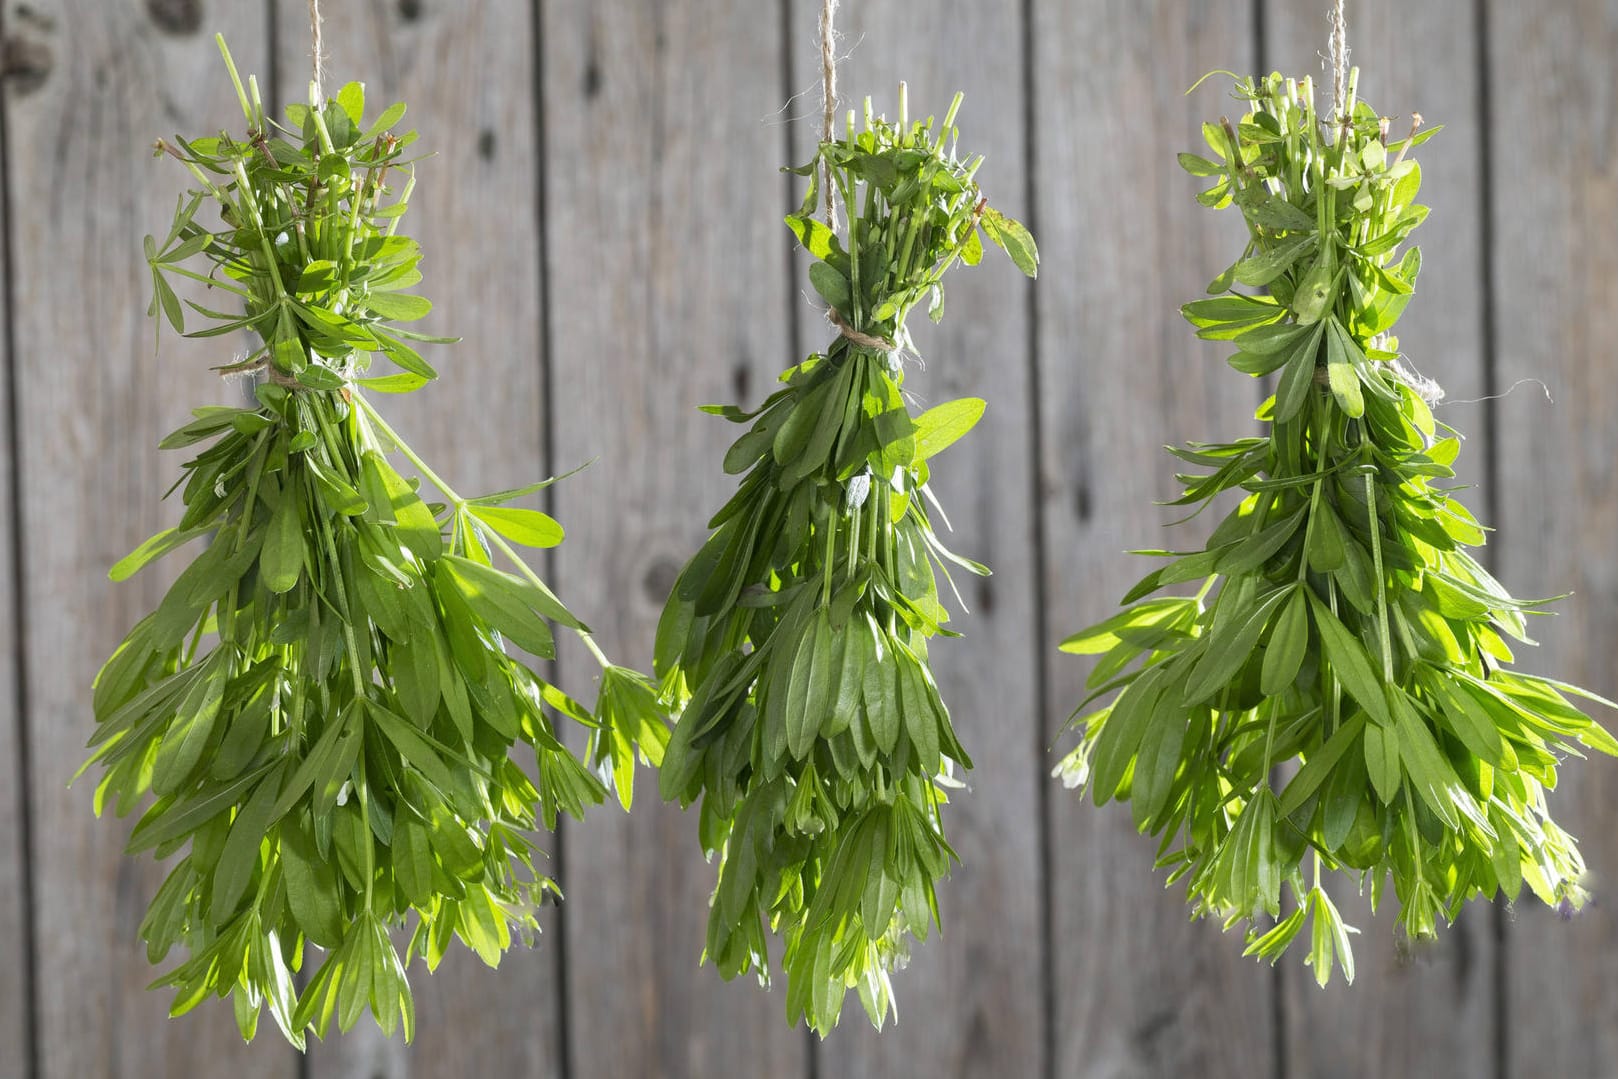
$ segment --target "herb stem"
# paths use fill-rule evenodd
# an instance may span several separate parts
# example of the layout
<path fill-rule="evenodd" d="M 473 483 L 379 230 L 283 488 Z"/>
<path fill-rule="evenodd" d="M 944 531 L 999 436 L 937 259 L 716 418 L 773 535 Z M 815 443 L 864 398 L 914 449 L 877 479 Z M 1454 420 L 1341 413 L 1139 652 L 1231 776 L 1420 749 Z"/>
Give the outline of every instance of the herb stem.
<path fill-rule="evenodd" d="M 285 287 L 279 272 L 278 262 L 254 195 L 254 191 L 242 161 L 238 159 L 233 163 L 238 189 L 243 197 L 243 201 L 258 233 L 267 269 L 275 287 L 277 300 L 284 304 L 288 299 Z"/>
<path fill-rule="evenodd" d="M 1384 680 L 1390 684 L 1394 682 L 1394 672 L 1385 579 L 1380 537 L 1380 525 L 1378 517 L 1374 475 L 1370 472 L 1366 472 L 1364 479 L 1370 529 L 1374 571 L 1376 579 L 1376 596 Z"/>
<path fill-rule="evenodd" d="M 364 842 L 364 863 L 365 873 L 364 900 L 365 914 L 370 915 L 372 911 L 372 893 L 375 870 L 374 854 L 375 838 L 371 830 L 369 807 L 369 796 L 366 769 L 365 755 L 362 749 L 358 757 L 356 790 L 359 800 Z M 363 722 L 364 719 L 356 718 L 355 722 Z M 361 707 L 358 701 L 355 707 Z"/>

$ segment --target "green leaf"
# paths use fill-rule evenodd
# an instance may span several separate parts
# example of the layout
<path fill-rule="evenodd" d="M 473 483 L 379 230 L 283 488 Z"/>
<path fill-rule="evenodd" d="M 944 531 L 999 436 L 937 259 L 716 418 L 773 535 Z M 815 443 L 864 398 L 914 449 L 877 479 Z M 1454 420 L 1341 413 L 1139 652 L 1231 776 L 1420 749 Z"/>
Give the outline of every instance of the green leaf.
<path fill-rule="evenodd" d="M 153 767 L 151 784 L 153 791 L 161 795 L 177 791 L 197 766 L 217 724 L 224 692 L 224 680 L 211 665 L 195 680 L 178 705 L 176 717 L 159 743 Z"/>
<path fill-rule="evenodd" d="M 1377 722 L 1365 723 L 1363 734 L 1364 752 L 1367 770 L 1377 795 L 1384 805 L 1390 804 L 1397 795 L 1401 782 L 1399 743 L 1398 735 Z"/>
<path fill-rule="evenodd" d="M 1363 714 L 1356 714 L 1343 723 L 1319 749 L 1308 754 L 1302 766 L 1287 785 L 1280 798 L 1279 811 L 1282 817 L 1291 816 L 1325 783 L 1348 751 L 1359 739 L 1366 720 Z"/>
<path fill-rule="evenodd" d="M 302 573 L 306 551 L 299 501 L 295 487 L 289 487 L 274 510 L 260 555 L 260 575 L 266 587 L 273 593 L 286 593 L 296 585 Z"/>
<path fill-rule="evenodd" d="M 404 322 L 419 320 L 427 315 L 432 309 L 432 303 L 425 297 L 417 295 L 391 291 L 370 293 L 365 302 L 371 312 L 384 320 Z"/>
<path fill-rule="evenodd" d="M 978 398 L 961 398 L 931 408 L 915 419 L 915 458 L 917 462 L 929 459 L 962 437 L 979 421 L 986 407 L 986 402 Z"/>
<path fill-rule="evenodd" d="M 1364 648 L 1321 601 L 1309 590 L 1308 597 L 1327 658 L 1339 682 L 1351 697 L 1382 727 L 1391 727 L 1394 721 L 1388 706 L 1383 682 L 1376 673 Z"/>
<path fill-rule="evenodd" d="M 824 262 L 814 262 L 809 269 L 810 283 L 830 307 L 848 316 L 852 316 L 852 291 L 848 278 L 828 263 Z"/>
<path fill-rule="evenodd" d="M 402 102 L 396 102 L 386 108 L 360 138 L 361 142 L 368 142 L 397 125 L 406 113 L 406 105 Z"/>
<path fill-rule="evenodd" d="M 150 537 L 132 552 L 121 559 L 109 570 L 108 577 L 112 582 L 120 582 L 128 579 L 151 562 L 197 538 L 207 534 L 208 529 L 195 529 L 183 530 L 176 528 L 168 528 Z"/>
<path fill-rule="evenodd" d="M 362 122 L 365 96 L 363 83 L 350 81 L 343 86 L 337 95 L 335 100 L 347 115 L 352 124 L 357 128 Z"/>
<path fill-rule="evenodd" d="M 161 272 L 154 268 L 152 274 L 155 295 L 154 304 L 160 307 L 165 317 L 176 332 L 184 334 L 184 323 L 183 310 L 177 296 Z"/>
<path fill-rule="evenodd" d="M 1017 268 L 1030 278 L 1037 277 L 1039 256 L 1032 236 L 1022 224 L 992 208 L 985 208 L 980 221 L 984 232 L 989 239 L 1008 254 Z"/>
<path fill-rule="evenodd" d="M 316 782 L 317 778 L 325 777 L 337 770 L 337 764 L 342 760 L 354 739 L 344 737 L 355 725 L 356 703 L 350 702 L 340 714 L 327 723 L 315 742 L 305 755 L 281 792 L 271 816 L 277 819 L 284 817 Z"/>
<path fill-rule="evenodd" d="M 396 534 L 402 544 L 424 563 L 435 561 L 443 551 L 442 533 L 436 519 L 411 486 L 396 472 L 382 455 L 374 450 L 366 450 L 361 459 L 362 479 L 367 489 L 367 501 L 380 511 L 385 507 L 396 525 Z"/>
<path fill-rule="evenodd" d="M 1181 152 L 1177 157 L 1179 163 L 1190 175 L 1200 177 L 1220 176 L 1224 174 L 1223 166 L 1194 154 Z"/>
<path fill-rule="evenodd" d="M 1264 658 L 1261 671 L 1261 691 L 1268 696 L 1278 696 L 1292 686 L 1300 669 L 1309 641 L 1307 602 L 1301 592 L 1294 592 L 1277 619 Z"/>
<path fill-rule="evenodd" d="M 537 612 L 548 602 L 532 584 L 502 572 L 453 555 L 446 555 L 440 563 L 460 594 L 475 613 L 519 647 L 540 658 L 554 658 L 554 640 L 551 631 Z"/>
<path fill-rule="evenodd" d="M 1256 604 L 1249 613 L 1233 623 L 1222 617 L 1216 618 L 1213 629 L 1204 637 L 1205 645 L 1201 655 L 1186 681 L 1180 702 L 1186 709 L 1200 704 L 1226 685 L 1252 654 L 1258 640 L 1275 609 L 1295 590 L 1290 586 L 1273 591 Z"/>
<path fill-rule="evenodd" d="M 1096 805 L 1101 805 L 1114 796 L 1121 784 L 1130 762 L 1136 754 L 1161 697 L 1165 692 L 1161 668 L 1152 668 L 1124 690 L 1114 702 L 1096 740 L 1092 761 L 1092 790 Z"/>
<path fill-rule="evenodd" d="M 437 379 L 437 371 L 414 350 L 395 337 L 376 331 L 374 335 L 383 354 L 404 371 L 427 380 Z"/>
<path fill-rule="evenodd" d="M 456 788 L 456 781 L 448 767 L 422 734 L 407 721 L 374 702 L 370 702 L 370 714 L 372 721 L 399 752 L 404 761 L 419 772 L 440 791 L 451 792 Z"/>
<path fill-rule="evenodd" d="M 1442 713 L 1450 728 L 1471 753 L 1495 766 L 1503 764 L 1503 744 L 1499 730 L 1486 710 L 1468 691 L 1451 682 L 1448 675 L 1440 671 L 1434 671 L 1423 682 L 1441 706 Z"/>
<path fill-rule="evenodd" d="M 277 794 L 271 784 L 261 784 L 236 816 L 214 871 L 210 915 L 216 923 L 224 923 L 233 914 L 247 890 L 259 865 L 261 849 L 268 831 L 275 822 L 271 814 Z"/>
<path fill-rule="evenodd" d="M 1324 328 L 1317 324 L 1312 332 L 1305 337 L 1287 359 L 1275 395 L 1275 418 L 1277 422 L 1287 422 L 1297 415 L 1308 398 L 1314 384 L 1317 358 Z"/>
<path fill-rule="evenodd" d="M 1166 597 L 1136 603 L 1092 627 L 1066 638 L 1059 646 L 1061 651 L 1073 654 L 1103 654 L 1123 643 L 1124 631 L 1134 629 L 1149 629 L 1178 619 L 1195 610 L 1195 601 L 1177 597 Z"/>
<path fill-rule="evenodd" d="M 485 506 L 500 505 L 543 490 L 588 468 L 596 462 L 595 457 L 569 471 L 523 487 L 504 490 L 467 500 L 469 504 Z"/>
<path fill-rule="evenodd" d="M 822 221 L 811 214 L 795 214 L 786 216 L 786 223 L 802 245 L 813 257 L 823 260 L 835 261 L 839 255 L 846 265 L 847 256 L 837 235 Z"/>
<path fill-rule="evenodd" d="M 1359 373 L 1353 362 L 1350 350 L 1357 350 L 1347 332 L 1334 316 L 1327 321 L 1327 371 L 1330 389 L 1346 415 L 1356 418 L 1362 416 L 1365 408 L 1361 391 Z"/>
<path fill-rule="evenodd" d="M 1254 223 L 1266 228 L 1290 231 L 1309 231 L 1316 227 L 1315 219 L 1311 215 L 1296 207 L 1281 197 L 1271 196 L 1250 206 L 1243 206 L 1244 213 Z"/>
<path fill-rule="evenodd" d="M 1470 804 L 1470 795 L 1466 793 L 1433 737 L 1432 733 L 1402 690 L 1395 690 L 1392 697 L 1400 759 L 1417 793 L 1433 812 L 1452 830 L 1459 827 L 1458 808 L 1464 809 L 1468 817 L 1489 830 L 1480 810 Z"/>
<path fill-rule="evenodd" d="M 1272 249 L 1243 260 L 1237 264 L 1234 275 L 1236 280 L 1243 284 L 1256 287 L 1268 285 L 1288 270 L 1314 247 L 1315 237 L 1310 235 L 1284 241 Z"/>
<path fill-rule="evenodd" d="M 1134 768 L 1131 795 L 1131 807 L 1137 827 L 1147 827 L 1156 819 L 1168 802 L 1181 761 L 1185 740 L 1191 728 L 1190 718 L 1184 708 L 1177 705 L 1172 694 L 1165 693 L 1160 696 L 1140 744 Z"/>
<path fill-rule="evenodd" d="M 827 718 L 840 674 L 837 661 L 840 657 L 834 654 L 833 637 L 827 612 L 822 608 L 814 618 L 811 631 L 804 635 L 794 662 L 790 685 L 787 724 L 788 748 L 794 758 L 801 760 L 807 755 Z"/>
<path fill-rule="evenodd" d="M 414 820 L 406 818 L 396 822 L 391 850 L 394 875 L 401 893 L 410 904 L 420 907 L 427 905 L 434 893 L 432 874 L 433 864 L 430 844 L 426 829 Z"/>
<path fill-rule="evenodd" d="M 279 851 L 288 904 L 297 926 L 312 943 L 328 949 L 337 947 L 343 938 L 343 920 L 340 891 L 332 863 L 318 852 L 312 836 L 293 819 L 283 820 L 278 830 Z"/>
<path fill-rule="evenodd" d="M 428 383 L 430 379 L 422 375 L 408 372 L 399 372 L 388 375 L 357 378 L 353 380 L 359 386 L 382 393 L 406 393 L 415 391 Z"/>
<path fill-rule="evenodd" d="M 332 510 L 347 516 L 357 516 L 365 513 L 369 504 L 349 483 L 312 455 L 306 455 L 303 459 L 304 466 L 314 480 L 321 497 Z"/>
<path fill-rule="evenodd" d="M 564 539 L 564 531 L 561 525 L 548 515 L 531 509 L 497 507 L 483 504 L 468 504 L 468 511 L 480 521 L 507 539 L 535 548 L 547 548 L 557 546 Z"/>
<path fill-rule="evenodd" d="M 340 374 L 321 364 L 311 363 L 299 369 L 295 377 L 298 383 L 307 388 L 319 391 L 337 391 L 344 388 L 346 381 Z"/>

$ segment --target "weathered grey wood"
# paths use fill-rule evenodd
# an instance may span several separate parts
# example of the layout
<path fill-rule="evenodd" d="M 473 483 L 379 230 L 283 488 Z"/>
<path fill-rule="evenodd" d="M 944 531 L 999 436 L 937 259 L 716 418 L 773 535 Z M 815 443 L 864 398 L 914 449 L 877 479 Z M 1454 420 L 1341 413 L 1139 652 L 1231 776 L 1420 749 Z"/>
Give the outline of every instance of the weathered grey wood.
<path fill-rule="evenodd" d="M 424 245 L 422 292 L 436 304 L 423 329 L 463 338 L 455 345 L 430 347 L 442 379 L 414 395 L 378 397 L 376 404 L 447 481 L 467 495 L 530 483 L 550 473 L 542 454 L 545 413 L 539 296 L 540 253 L 532 5 L 516 0 L 467 5 L 427 0 L 414 4 L 324 4 L 325 90 L 333 94 L 348 80 L 364 81 L 372 115 L 396 99 L 410 105 L 404 126 L 420 132 L 417 182 L 402 229 Z M 416 997 L 418 1027 L 414 1044 L 385 1040 L 370 1022 L 310 1050 L 311 1079 L 503 1074 L 541 1077 L 559 1075 L 558 1005 L 561 971 L 555 912 L 546 912 L 538 947 L 509 952 L 496 972 L 459 947 L 433 975 L 419 961 L 409 970 Z M 282 2 L 278 75 L 284 97 L 307 99 L 310 35 L 305 4 Z"/>
<path fill-rule="evenodd" d="M 1618 13 L 1609 2 L 1587 1 L 1539 7 L 1489 3 L 1487 71 L 1491 89 L 1491 215 L 1498 384 L 1502 390 L 1523 378 L 1544 379 L 1556 403 L 1552 406 L 1534 386 L 1522 386 L 1498 403 L 1499 545 L 1503 582 L 1518 595 L 1574 594 L 1556 606 L 1560 616 L 1534 624 L 1542 647 L 1519 654 L 1524 668 L 1572 680 L 1611 697 L 1618 692 L 1618 565 L 1612 556 L 1618 509 L 1613 463 L 1618 456 L 1618 369 L 1611 346 L 1618 332 L 1618 178 L 1612 54 L 1618 47 Z M 1508 926 L 1506 1055 L 1513 1075 L 1609 1075 L 1618 1072 L 1618 966 L 1612 958 L 1618 950 L 1618 766 L 1611 759 L 1569 760 L 1550 806 L 1560 825 L 1582 840 L 1594 902 L 1569 922 L 1525 894 Z"/>
<path fill-rule="evenodd" d="M 656 621 L 678 568 L 704 538 L 704 522 L 734 487 L 719 467 L 731 425 L 694 411 L 701 402 L 759 398 L 795 348 L 788 331 L 782 164 L 785 134 L 770 122 L 783 100 L 781 33 L 774 6 L 739 0 L 646 2 L 565 0 L 544 5 L 543 44 L 547 259 L 555 403 L 551 413 L 559 462 L 601 457 L 598 465 L 555 489 L 555 509 L 571 534 L 558 553 L 558 582 L 620 662 L 648 667 Z M 749 978 L 725 985 L 711 968 L 698 968 L 714 869 L 700 854 L 695 816 L 660 804 L 650 776 L 642 775 L 632 820 L 607 807 L 566 832 L 564 924 L 569 954 L 570 1039 L 579 1076 L 803 1075 L 807 1066 L 807 1036 L 786 1026 L 783 987 L 764 994 Z M 576 647 L 562 665 L 570 686 L 592 678 L 595 665 Z"/>
<path fill-rule="evenodd" d="M 945 825 L 962 862 L 939 890 L 943 932 L 914 947 L 910 966 L 895 978 L 900 1021 L 878 1035 L 851 995 L 839 1029 L 819 1049 L 820 1074 L 829 1076 L 978 1075 L 1038 1076 L 1044 1072 L 1045 1002 L 1041 913 L 1039 787 L 1046 771 L 1038 703 L 1039 669 L 1032 645 L 1036 564 L 1032 504 L 1027 284 L 1007 259 L 992 250 L 982 266 L 951 271 L 946 317 L 938 330 L 918 313 L 912 327 L 926 366 L 911 366 L 905 383 L 920 408 L 968 394 L 988 400 L 986 416 L 959 448 L 937 460 L 932 483 L 955 528 L 949 546 L 994 568 L 992 579 L 955 575 L 970 612 L 957 612 L 953 624 L 966 638 L 936 642 L 931 654 L 941 690 L 975 766 L 966 790 L 946 810 Z M 995 205 L 1017 218 L 1027 217 L 1022 7 L 1014 0 L 935 3 L 923 21 L 910 3 L 882 1 L 844 5 L 839 15 L 842 105 L 859 109 L 866 93 L 880 112 L 896 115 L 898 80 L 907 80 L 911 116 L 943 115 L 957 89 L 966 95 L 959 119 L 962 152 L 983 152 L 987 159 L 978 176 Z M 793 4 L 790 40 L 794 90 L 810 88 L 793 109 L 794 161 L 807 160 L 819 135 L 817 2 Z M 824 348 L 830 334 L 806 281 L 809 257 L 798 251 L 792 264 L 792 293 L 802 329 L 798 355 Z"/>
<path fill-rule="evenodd" d="M 226 1006 L 209 1002 L 183 1021 L 167 1021 L 168 994 L 144 990 L 153 977 L 136 930 L 163 872 L 157 865 L 121 854 L 129 822 L 91 820 L 92 778 L 66 789 L 92 727 L 89 685 L 97 667 L 133 622 L 151 608 L 180 567 L 167 563 L 120 587 L 106 581 L 106 567 L 138 542 L 179 517 L 177 501 L 159 502 L 180 461 L 154 449 L 160 436 L 182 422 L 191 406 L 228 400 L 236 394 L 206 368 L 220 361 L 220 346 L 188 348 L 168 337 L 155 357 L 140 236 L 163 229 L 189 177 L 171 161 L 152 160 L 152 138 L 241 122 L 224 68 L 202 27 L 201 5 L 57 2 L 8 7 L 6 30 L 50 57 L 27 87 L 13 81 L 6 95 L 17 383 L 23 523 L 23 599 L 29 614 L 24 656 L 30 688 L 37 949 L 42 972 L 37 1002 L 42 1073 L 51 1077 L 213 1075 L 288 1077 L 296 1071 L 293 1053 L 273 1031 L 244 1048 Z M 264 8 L 235 5 L 212 10 L 210 23 L 232 39 L 245 67 L 263 70 Z"/>
<path fill-rule="evenodd" d="M 1037 301 L 1047 605 L 1046 646 L 1111 612 L 1124 589 L 1152 565 L 1122 553 L 1127 547 L 1188 545 L 1212 525 L 1200 520 L 1163 535 L 1157 527 L 1176 517 L 1151 502 L 1178 493 L 1163 442 L 1236 437 L 1253 430 L 1254 387 L 1225 366 L 1221 349 L 1198 342 L 1177 314 L 1240 249 L 1243 226 L 1233 215 L 1217 217 L 1193 201 L 1197 185 L 1178 168 L 1175 153 L 1198 147 L 1200 121 L 1232 108 L 1214 82 L 1188 98 L 1182 92 L 1208 69 L 1248 67 L 1253 59 L 1252 6 L 1245 2 L 1123 4 L 1042 0 L 1034 5 L 1036 220 L 1045 261 Z M 1152 865 L 1155 843 L 1134 833 L 1128 813 L 1058 787 L 1050 792 L 1056 1073 L 1064 1076 L 1267 1075 L 1273 1074 L 1273 974 L 1241 956 L 1241 941 L 1208 923 L 1188 924 L 1181 886 L 1165 891 Z M 1073 657 L 1052 656 L 1047 723 L 1060 751 L 1072 746 L 1062 722 L 1078 699 L 1089 665 Z"/>
<path fill-rule="evenodd" d="M 1471 2 L 1457 0 L 1411 5 L 1392 0 L 1359 0 L 1349 6 L 1351 62 L 1360 66 L 1359 95 L 1391 118 L 1390 138 L 1407 134 L 1412 111 L 1446 129 L 1415 152 L 1423 169 L 1422 201 L 1434 207 L 1432 216 L 1416 237 L 1425 258 L 1417 295 L 1398 327 L 1401 349 L 1417 369 L 1439 381 L 1450 398 L 1469 401 L 1483 394 L 1484 366 L 1479 159 L 1478 60 Z M 1494 1066 L 1495 916 L 1488 904 L 1474 904 L 1439 940 L 1410 950 L 1398 929 L 1397 904 L 1391 897 L 1378 916 L 1347 880 L 1331 890 L 1346 919 L 1362 930 L 1354 942 L 1359 976 L 1351 988 L 1338 979 L 1322 992 L 1303 963 L 1306 940 L 1281 962 L 1289 1074 L 1326 1077 L 1371 1074 L 1441 1076 L 1488 1076 Z M 1272 1 L 1267 6 L 1266 67 L 1293 76 L 1314 75 L 1322 108 L 1330 99 L 1330 78 L 1321 65 L 1327 37 L 1326 4 L 1299 5 Z M 1475 438 L 1468 443 L 1458 470 L 1462 482 L 1479 483 L 1486 478 L 1485 408 L 1477 404 L 1439 405 L 1437 416 Z M 1480 515 L 1488 508 L 1480 491 L 1460 498 Z"/>
<path fill-rule="evenodd" d="M 15 579 L 14 545 L 19 539 L 16 519 L 12 519 L 13 493 L 11 470 L 18 447 L 11 430 L 9 389 L 13 359 L 6 347 L 6 333 L 0 327 L 0 513 L 9 518 L 0 528 L 0 787 L 0 817 L 10 825 L 0 829 L 0 953 L 13 957 L 12 974 L 0 980 L 0 1045 L 12 1047 L 0 1057 L 0 1077 L 21 1079 L 28 1067 L 32 1035 L 29 1022 L 30 972 L 23 961 L 29 940 L 26 864 L 29 838 L 22 827 L 26 761 L 22 757 L 22 689 L 17 669 L 19 591 Z M 20 74 L 0 60 L 0 101 L 18 92 Z M 0 259 L 0 304 L 8 294 L 5 273 Z M 10 21 L 0 10 L 0 41 L 5 40 Z M 0 251 L 5 251 L 7 240 L 4 218 L 0 214 Z M 8 324 L 14 316 L 8 306 L 3 315 Z M 21 32 L 15 40 L 27 41 Z"/>

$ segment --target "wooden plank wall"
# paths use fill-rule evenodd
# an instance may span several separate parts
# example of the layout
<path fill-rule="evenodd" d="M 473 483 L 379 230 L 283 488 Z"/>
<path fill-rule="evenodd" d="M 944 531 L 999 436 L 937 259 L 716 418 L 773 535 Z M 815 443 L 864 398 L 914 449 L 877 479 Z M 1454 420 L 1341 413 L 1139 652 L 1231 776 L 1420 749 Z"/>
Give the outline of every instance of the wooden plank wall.
<path fill-rule="evenodd" d="M 903 77 L 915 113 L 937 112 L 964 89 L 963 129 L 994 203 L 1033 226 L 1045 260 L 1036 286 L 997 260 L 953 275 L 946 323 L 917 329 L 926 364 L 908 383 L 923 402 L 973 393 L 991 402 L 984 423 L 935 470 L 959 548 L 997 570 L 966 593 L 965 640 L 937 648 L 942 688 L 978 766 L 946 822 L 964 863 L 941 893 L 944 927 L 898 979 L 900 1024 L 877 1036 L 857 1012 L 825 1043 L 784 1025 L 784 994 L 697 967 L 714 869 L 701 859 L 694 819 L 661 804 L 644 773 L 632 817 L 606 806 L 548 843 L 569 901 L 547 914 L 541 942 L 490 971 L 463 954 L 418 982 L 419 1040 L 408 1050 L 367 1030 L 296 1055 L 269 1032 L 244 1048 L 222 1006 L 170 1023 L 134 934 L 159 873 L 120 855 L 125 825 L 91 818 L 88 785 L 66 788 L 89 726 L 89 675 L 178 566 L 111 587 L 105 566 L 178 512 L 158 499 L 178 465 L 149 448 L 192 407 L 240 393 L 206 374 L 213 352 L 167 339 L 154 356 L 139 237 L 162 223 L 183 178 L 146 152 L 152 137 L 231 123 L 234 106 L 208 36 L 217 28 L 275 96 L 300 99 L 309 73 L 305 4 L 145 0 L 0 0 L 0 318 L 0 816 L 0 1074 L 349 1079 L 505 1072 L 544 1077 L 996 1075 L 1041 1077 L 1618 1075 L 1617 771 L 1610 761 L 1569 766 L 1557 816 L 1585 841 L 1597 903 L 1571 922 L 1535 905 L 1472 908 L 1436 945 L 1408 955 L 1350 887 L 1338 896 L 1360 923 L 1358 983 L 1319 992 L 1296 956 L 1274 970 L 1239 958 L 1239 941 L 1187 920 L 1179 890 L 1164 890 L 1124 812 L 1095 810 L 1047 777 L 1087 665 L 1054 652 L 1055 640 L 1109 611 L 1169 515 L 1151 504 L 1174 490 L 1164 442 L 1240 435 L 1257 398 L 1174 314 L 1227 261 L 1240 226 L 1197 206 L 1173 153 L 1195 147 L 1199 122 L 1235 108 L 1215 80 L 1188 98 L 1181 91 L 1213 67 L 1319 73 L 1325 5 L 1259 0 L 846 0 L 840 18 L 845 104 L 868 92 L 887 110 Z M 374 98 L 407 99 L 426 148 L 410 219 L 424 244 L 433 329 L 460 334 L 435 388 L 388 405 L 412 440 L 466 489 L 510 486 L 599 458 L 547 499 L 570 533 L 546 569 L 617 659 L 644 668 L 663 596 L 732 484 L 717 467 L 732 432 L 697 404 L 759 401 L 780 371 L 827 340 L 781 217 L 800 191 L 777 167 L 808 156 L 819 106 L 814 0 L 326 0 L 329 84 L 361 78 Z M 1490 0 L 1350 0 L 1350 34 L 1365 96 L 1402 126 L 1413 109 L 1447 129 L 1424 149 L 1426 270 L 1401 343 L 1451 398 L 1439 415 L 1472 435 L 1462 461 L 1471 507 L 1500 527 L 1486 554 L 1519 594 L 1573 593 L 1525 665 L 1616 693 L 1618 374 L 1609 343 L 1618 336 L 1617 15 L 1601 0 L 1530 6 Z M 564 650 L 562 684 L 589 698 L 594 662 Z"/>
<path fill-rule="evenodd" d="M 1618 636 L 1618 568 L 1609 551 L 1618 523 L 1618 428 L 1612 420 L 1618 397 L 1611 344 L 1618 327 L 1618 254 L 1607 238 L 1618 235 L 1618 83 L 1611 57 L 1618 44 L 1618 10 L 1595 0 L 1582 0 L 1535 11 L 1499 1 L 1486 4 L 1485 62 L 1491 89 L 1486 167 L 1490 191 L 1488 282 L 1495 306 L 1489 328 L 1501 391 L 1523 378 L 1544 379 L 1556 404 L 1526 385 L 1497 402 L 1494 427 L 1502 571 L 1524 595 L 1573 593 L 1556 618 L 1536 624 L 1545 655 L 1534 663 L 1613 697 L 1618 690 L 1613 652 Z M 1618 1028 L 1609 1003 L 1618 991 L 1618 898 L 1611 893 L 1618 876 L 1618 773 L 1604 763 L 1570 769 L 1558 793 L 1561 825 L 1584 840 L 1584 855 L 1592 868 L 1598 901 L 1569 923 L 1525 901 L 1510 920 L 1506 940 L 1500 1055 L 1509 1074 L 1596 1075 L 1618 1071 Z"/>
<path fill-rule="evenodd" d="M 6 791 L 0 795 L 0 818 L 15 825 L 0 829 L 0 952 L 13 957 L 14 976 L 0 979 L 0 1043 L 10 1047 L 19 1064 L 0 1067 L 26 1068 L 33 1054 L 30 1006 L 33 988 L 33 967 L 29 959 L 29 883 L 27 873 L 28 801 L 24 785 L 29 778 L 23 728 L 24 686 L 18 675 L 21 632 L 17 591 L 16 527 L 0 527 L 0 783 Z M 11 360 L 12 336 L 9 319 L 0 332 L 0 451 L 7 459 L 0 463 L 0 513 L 13 520 L 17 513 L 16 458 L 12 433 L 14 365 Z M 0 303 L 9 297 L 9 261 L 0 254 Z M 9 251 L 5 199 L 0 196 L 0 253 Z M 8 146 L 5 116 L 0 110 L 0 172 L 4 169 Z M 7 40 L 4 11 L 0 11 L 0 43 Z"/>

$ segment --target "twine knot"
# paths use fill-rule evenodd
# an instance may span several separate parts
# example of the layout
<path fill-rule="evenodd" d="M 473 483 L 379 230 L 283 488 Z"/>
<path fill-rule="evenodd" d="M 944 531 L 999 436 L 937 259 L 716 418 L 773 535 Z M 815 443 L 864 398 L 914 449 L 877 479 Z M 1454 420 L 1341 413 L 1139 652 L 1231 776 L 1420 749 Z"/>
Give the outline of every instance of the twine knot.
<path fill-rule="evenodd" d="M 866 333 L 855 328 L 847 322 L 835 308 L 828 308 L 826 314 L 827 320 L 837 328 L 841 337 L 861 347 L 889 354 L 899 351 L 898 346 L 892 341 L 883 337 Z"/>

